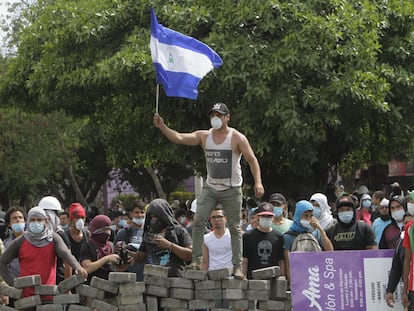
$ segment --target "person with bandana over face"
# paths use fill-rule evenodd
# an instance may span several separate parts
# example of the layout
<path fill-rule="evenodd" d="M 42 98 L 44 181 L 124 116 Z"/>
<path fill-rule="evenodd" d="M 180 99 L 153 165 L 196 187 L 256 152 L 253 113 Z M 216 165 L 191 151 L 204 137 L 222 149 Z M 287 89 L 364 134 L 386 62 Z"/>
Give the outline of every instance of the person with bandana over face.
<path fill-rule="evenodd" d="M 240 279 L 244 278 L 241 268 L 242 256 L 242 232 L 240 224 L 240 216 L 243 200 L 241 187 L 243 182 L 240 160 L 242 155 L 249 165 L 254 181 L 254 190 L 256 198 L 261 198 L 264 193 L 261 177 L 261 170 L 257 159 L 246 136 L 235 129 L 228 126 L 230 119 L 230 113 L 228 107 L 223 103 L 216 103 L 210 110 L 209 115 L 212 129 L 206 130 L 198 130 L 191 133 L 181 133 L 169 128 L 157 113 L 154 117 L 154 125 L 173 143 L 191 146 L 201 146 L 205 152 L 207 172 L 207 179 L 197 200 L 197 209 L 193 226 L 193 248 L 191 268 L 199 270 L 201 261 L 203 238 L 206 223 L 210 214 L 218 204 L 222 204 L 224 210 L 227 216 L 232 245 L 234 277 Z"/>
<path fill-rule="evenodd" d="M 35 275 L 40 275 L 42 285 L 56 285 L 56 256 L 60 257 L 85 278 L 87 277 L 87 272 L 70 252 L 60 236 L 52 231 L 47 224 L 48 218 L 44 210 L 39 207 L 34 207 L 28 211 L 28 217 L 27 230 L 8 247 L 5 252 L 0 258 L 0 274 L 9 285 L 13 287 L 13 278 L 7 266 L 14 258 L 19 258 L 20 268 L 19 277 Z M 23 297 L 34 296 L 34 287 L 23 288 Z M 48 301 L 53 298 L 50 296 L 41 296 L 42 299 Z"/>
<path fill-rule="evenodd" d="M 320 247 L 319 250 L 321 249 L 325 251 L 333 251 L 333 246 L 331 242 L 326 234 L 324 230 L 318 221 L 313 215 L 313 206 L 310 202 L 305 200 L 300 200 L 302 201 L 297 202 L 294 215 L 292 224 L 288 231 L 283 234 L 284 242 L 283 249 L 284 247 L 284 256 L 286 268 L 286 275 L 289 282 L 290 280 L 290 273 L 289 252 L 293 251 L 292 246 L 294 245 L 295 239 L 303 233 L 310 233 L 314 236 Z"/>
<path fill-rule="evenodd" d="M 331 241 L 335 250 L 354 250 L 377 249 L 377 245 L 375 241 L 375 235 L 370 225 L 363 221 L 356 219 L 356 213 L 355 204 L 352 198 L 348 197 L 341 197 L 336 202 L 336 207 L 338 215 L 337 224 L 325 230 L 327 235 Z"/>
<path fill-rule="evenodd" d="M 111 233 L 111 219 L 105 215 L 96 215 L 91 221 L 89 225 L 89 230 L 90 234 L 88 242 L 82 244 L 80 252 L 80 260 L 81 264 L 89 274 L 87 282 L 89 284 L 91 277 L 96 276 L 104 279 L 108 279 L 109 273 L 116 270 L 116 265 L 119 265 L 121 259 L 119 255 L 114 253 L 114 245 L 109 240 Z"/>
<path fill-rule="evenodd" d="M 69 227 L 65 230 L 65 234 L 69 242 L 68 246 L 75 258 L 79 261 L 80 257 L 80 252 L 82 244 L 87 242 L 89 238 L 89 233 L 85 226 L 86 216 L 85 210 L 81 204 L 76 202 L 69 205 L 68 211 L 69 209 Z M 65 279 L 71 276 L 73 272 L 69 265 L 65 265 Z"/>
<path fill-rule="evenodd" d="M 147 207 L 144 226 L 143 240 L 138 251 L 128 251 L 135 260 L 136 264 L 144 262 L 148 264 L 170 267 L 168 277 L 181 277 L 187 262 L 190 262 L 192 257 L 192 240 L 186 229 L 181 226 L 175 218 L 171 207 L 169 203 L 162 199 L 154 199 Z"/>
<path fill-rule="evenodd" d="M 391 223 L 386 226 L 383 231 L 378 247 L 380 249 L 395 249 L 400 239 L 401 233 L 404 229 L 404 217 L 407 212 L 407 201 L 404 196 L 400 195 L 401 196 L 395 196 L 389 199 L 388 211 L 391 219 Z"/>

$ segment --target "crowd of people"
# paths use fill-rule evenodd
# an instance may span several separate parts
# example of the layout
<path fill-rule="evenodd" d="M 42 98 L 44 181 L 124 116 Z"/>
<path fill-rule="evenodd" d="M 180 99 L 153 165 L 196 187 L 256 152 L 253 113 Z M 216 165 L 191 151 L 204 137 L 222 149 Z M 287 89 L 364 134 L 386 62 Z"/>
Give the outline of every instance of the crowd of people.
<path fill-rule="evenodd" d="M 404 274 L 407 296 L 402 298 L 408 306 L 413 291 L 412 246 L 413 242 L 411 221 L 414 210 L 414 192 L 398 193 L 381 190 L 372 193 L 365 187 L 363 192 L 342 193 L 334 203 L 329 203 L 326 194 L 316 192 L 306 200 L 301 200 L 291 205 L 282 193 L 272 193 L 267 200 L 260 202 L 250 198 L 243 201 L 240 213 L 234 221 L 242 232 L 241 252 L 242 260 L 239 274 L 234 275 L 234 262 L 232 236 L 230 232 L 228 216 L 222 204 L 217 204 L 208 216 L 203 226 L 202 252 L 199 267 L 192 265 L 193 251 L 192 229 L 194 220 L 200 210 L 197 201 L 185 204 L 169 204 L 166 200 L 156 199 L 147 204 L 137 199 L 128 207 L 116 203 L 108 214 L 99 214 L 89 220 L 82 205 L 76 202 L 63 209 L 55 197 L 49 196 L 42 198 L 37 206 L 27 212 L 19 207 L 12 207 L 6 212 L 4 219 L 9 231 L 8 237 L 0 242 L 0 273 L 3 282 L 13 286 L 13 278 L 39 274 L 44 285 L 56 284 L 76 273 L 83 275 L 88 283 L 93 275 L 107 279 L 110 271 L 126 271 L 136 273 L 136 281 L 143 281 L 143 268 L 145 264 L 168 266 L 170 277 L 181 277 L 185 269 L 219 270 L 224 268 L 232 271 L 235 278 L 252 278 L 252 270 L 279 265 L 281 274 L 290 280 L 289 252 L 297 251 L 330 251 L 353 250 L 394 249 L 395 253 L 387 289 L 386 302 L 391 306 L 395 303 L 393 293 Z M 23 297 L 33 295 L 33 288 L 23 290 Z M 13 304 L 13 300 L 2 296 L 3 303 Z M 219 307 L 226 306 L 227 301 L 220 301 Z M 45 302 L 52 297 L 42 296 Z"/>

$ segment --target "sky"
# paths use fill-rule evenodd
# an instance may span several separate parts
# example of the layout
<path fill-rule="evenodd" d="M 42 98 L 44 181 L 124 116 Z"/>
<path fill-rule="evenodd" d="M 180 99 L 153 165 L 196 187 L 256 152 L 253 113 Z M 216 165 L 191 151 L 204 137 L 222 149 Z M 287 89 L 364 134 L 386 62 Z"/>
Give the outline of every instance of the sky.
<path fill-rule="evenodd" d="M 18 0 L 0 0 L 0 20 L 3 20 L 5 17 L 7 12 L 8 4 L 14 2 L 18 2 Z M 5 46 L 3 36 L 4 38 L 4 33 L 3 33 L 0 28 L 0 53 L 4 53 L 5 51 Z"/>

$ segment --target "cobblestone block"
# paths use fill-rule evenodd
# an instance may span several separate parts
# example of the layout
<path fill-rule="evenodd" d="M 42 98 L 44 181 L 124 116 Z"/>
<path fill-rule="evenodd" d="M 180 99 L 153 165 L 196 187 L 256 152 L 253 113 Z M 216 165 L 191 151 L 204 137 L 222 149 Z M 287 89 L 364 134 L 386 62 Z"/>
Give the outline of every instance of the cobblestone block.
<path fill-rule="evenodd" d="M 245 293 L 246 295 L 246 299 L 249 300 L 262 300 L 264 301 L 269 300 L 269 291 L 264 291 L 248 289 Z"/>
<path fill-rule="evenodd" d="M 87 306 L 79 305 L 73 304 L 75 305 L 69 305 L 67 309 L 69 311 L 92 311 L 92 309 L 91 308 Z"/>
<path fill-rule="evenodd" d="M 150 296 L 146 296 L 146 303 L 147 311 L 159 311 L 158 308 L 158 301 L 157 297 Z"/>
<path fill-rule="evenodd" d="M 169 267 L 167 267 L 156 265 L 152 265 L 146 264 L 144 267 L 144 272 L 143 270 L 144 275 L 154 275 L 159 276 L 168 277 Z"/>
<path fill-rule="evenodd" d="M 164 276 L 150 275 L 144 275 L 144 283 L 147 285 L 154 285 L 159 286 L 170 287 L 170 280 L 169 278 Z"/>
<path fill-rule="evenodd" d="M 142 303 L 143 301 L 143 295 L 141 294 L 122 294 L 117 296 L 117 304 L 120 305 L 128 305 Z"/>
<path fill-rule="evenodd" d="M 190 289 L 182 288 L 171 288 L 170 291 L 170 295 L 168 295 L 172 298 L 179 299 L 190 300 L 194 299 L 194 290 Z"/>
<path fill-rule="evenodd" d="M 41 305 L 41 302 L 40 295 L 36 295 L 32 296 L 26 297 L 15 301 L 14 304 L 15 308 L 18 309 L 24 309 L 37 306 L 37 305 Z"/>
<path fill-rule="evenodd" d="M 266 280 L 274 278 L 279 276 L 280 274 L 280 267 L 278 266 L 272 266 L 270 267 L 269 267 L 258 269 L 252 271 L 252 279 Z"/>
<path fill-rule="evenodd" d="M 193 300 L 190 300 L 188 303 L 188 308 L 191 309 L 207 309 L 214 308 L 215 306 L 215 300 L 210 300 L 197 299 Z"/>
<path fill-rule="evenodd" d="M 119 305 L 118 308 L 119 311 L 147 311 L 147 308 L 145 303 L 137 303 L 139 304 L 131 305 Z"/>
<path fill-rule="evenodd" d="M 3 295 L 8 296 L 14 299 L 21 299 L 22 297 L 22 289 L 18 289 L 7 285 L 0 285 L 0 295 Z"/>
<path fill-rule="evenodd" d="M 258 301 L 258 307 L 259 309 L 268 310 L 284 311 L 285 309 L 285 302 L 281 301 L 267 300 L 269 301 Z"/>
<path fill-rule="evenodd" d="M 190 269 L 188 269 L 184 271 L 183 277 L 184 279 L 195 280 L 199 280 L 204 281 L 202 280 L 207 280 L 207 271 L 196 270 Z"/>
<path fill-rule="evenodd" d="M 122 294 L 141 294 L 145 292 L 145 283 L 143 282 L 136 282 L 134 283 L 129 283 L 119 284 L 119 293 Z"/>
<path fill-rule="evenodd" d="M 47 304 L 45 305 L 40 305 L 36 306 L 36 311 L 63 311 L 63 306 L 60 304 Z"/>
<path fill-rule="evenodd" d="M 276 300 L 286 299 L 287 297 L 287 281 L 285 277 L 284 276 L 280 276 L 277 278 L 272 280 L 271 283 L 271 296 L 270 294 L 271 299 Z"/>
<path fill-rule="evenodd" d="M 186 279 L 177 277 L 173 277 L 175 278 L 169 278 L 170 282 L 170 287 L 173 288 L 182 288 L 193 289 L 194 287 L 194 282 L 191 280 Z"/>
<path fill-rule="evenodd" d="M 90 282 L 90 286 L 106 291 L 111 293 L 116 294 L 118 293 L 119 285 L 119 284 L 111 282 L 107 280 L 94 276 L 93 276 Z"/>
<path fill-rule="evenodd" d="M 262 290 L 270 290 L 270 280 L 248 280 L 248 285 L 247 289 Z"/>
<path fill-rule="evenodd" d="M 208 271 L 208 279 L 213 280 L 220 280 L 225 279 L 232 276 L 232 269 L 230 268 L 226 268 L 224 269 L 214 270 Z"/>
<path fill-rule="evenodd" d="M 216 289 L 221 288 L 221 281 L 207 280 L 203 281 L 196 282 L 194 283 L 195 289 L 196 290 L 201 290 Z"/>
<path fill-rule="evenodd" d="M 223 299 L 232 300 L 240 300 L 245 298 L 244 291 L 245 290 L 239 289 L 223 289 L 222 291 L 222 295 Z"/>
<path fill-rule="evenodd" d="M 103 299 L 105 295 L 105 291 L 99 289 L 85 284 L 81 284 L 76 288 L 76 292 L 81 296 L 82 296 L 99 299 Z"/>
<path fill-rule="evenodd" d="M 195 299 L 206 300 L 218 300 L 222 299 L 222 292 L 220 288 L 218 289 L 199 290 L 195 290 Z"/>
<path fill-rule="evenodd" d="M 119 283 L 135 283 L 136 281 L 136 273 L 124 272 L 110 272 L 109 275 L 108 279 L 110 282 Z"/>
<path fill-rule="evenodd" d="M 60 293 L 59 289 L 57 285 L 37 285 L 39 286 L 35 286 L 35 292 L 33 292 L 37 295 L 56 295 Z"/>
<path fill-rule="evenodd" d="M 53 297 L 53 303 L 56 304 L 76 304 L 80 302 L 80 299 L 79 294 L 61 294 Z"/>
<path fill-rule="evenodd" d="M 151 296 L 162 297 L 168 297 L 169 295 L 169 288 L 153 285 L 147 285 L 146 288 L 146 294 Z"/>
<path fill-rule="evenodd" d="M 228 279 L 220 281 L 222 282 L 221 286 L 222 288 L 239 289 L 247 289 L 248 284 L 248 280 L 247 280 Z"/>
<path fill-rule="evenodd" d="M 160 307 L 163 308 L 175 308 L 184 309 L 188 308 L 188 302 L 189 301 L 185 300 L 170 298 L 161 298 L 160 301 Z"/>
<path fill-rule="evenodd" d="M 40 275 L 33 275 L 31 276 L 19 277 L 14 279 L 14 287 L 17 288 L 21 288 L 32 287 L 37 285 L 41 285 L 41 280 Z"/>
<path fill-rule="evenodd" d="M 95 299 L 94 299 L 91 304 L 91 308 L 94 309 L 102 310 L 103 311 L 118 311 L 118 307 L 110 304 L 101 300 Z"/>
<path fill-rule="evenodd" d="M 252 310 L 249 307 L 249 301 L 247 300 L 242 299 L 240 300 L 233 300 L 229 301 L 229 308 L 230 308 L 234 310 L 238 310 L 242 309 L 243 310 L 248 310 L 246 309 Z"/>
<path fill-rule="evenodd" d="M 79 274 L 75 274 L 64 280 L 59 283 L 58 287 L 61 293 L 64 293 L 72 289 L 85 282 L 86 280 L 83 276 Z"/>

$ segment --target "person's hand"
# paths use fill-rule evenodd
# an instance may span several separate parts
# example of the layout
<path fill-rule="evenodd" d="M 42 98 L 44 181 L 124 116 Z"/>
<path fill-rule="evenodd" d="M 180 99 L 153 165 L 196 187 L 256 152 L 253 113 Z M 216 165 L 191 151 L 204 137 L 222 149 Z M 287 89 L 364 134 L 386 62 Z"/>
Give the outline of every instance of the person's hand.
<path fill-rule="evenodd" d="M 323 230 L 323 229 L 320 224 L 318 220 L 316 219 L 318 218 L 312 217 L 310 222 L 310 226 L 311 224 L 312 228 L 320 230 L 319 231 Z"/>
<path fill-rule="evenodd" d="M 157 247 L 164 249 L 169 249 L 171 245 L 171 242 L 164 238 L 163 236 L 159 235 L 155 235 L 154 240 L 155 244 L 156 242 Z"/>
<path fill-rule="evenodd" d="M 105 256 L 106 260 L 107 263 L 112 264 L 119 264 L 119 263 L 121 259 L 119 255 L 117 254 L 112 254 Z"/>
<path fill-rule="evenodd" d="M 386 293 L 386 302 L 389 307 L 393 308 L 394 306 L 394 304 L 395 302 L 393 293 Z"/>
<path fill-rule="evenodd" d="M 162 117 L 157 113 L 155 114 L 154 115 L 153 122 L 154 126 L 158 127 L 156 128 L 160 128 L 164 125 L 164 121 Z"/>
<path fill-rule="evenodd" d="M 86 279 L 88 275 L 88 272 L 82 267 L 81 267 L 77 269 L 76 272 L 76 273 L 81 275 Z"/>
<path fill-rule="evenodd" d="M 264 194 L 264 188 L 262 184 L 260 183 L 256 183 L 254 186 L 254 188 L 255 196 L 260 199 Z"/>
<path fill-rule="evenodd" d="M 409 298 L 407 293 L 403 293 L 402 296 L 402 303 L 404 306 L 405 307 L 409 305 L 410 305 L 410 303 Z"/>

